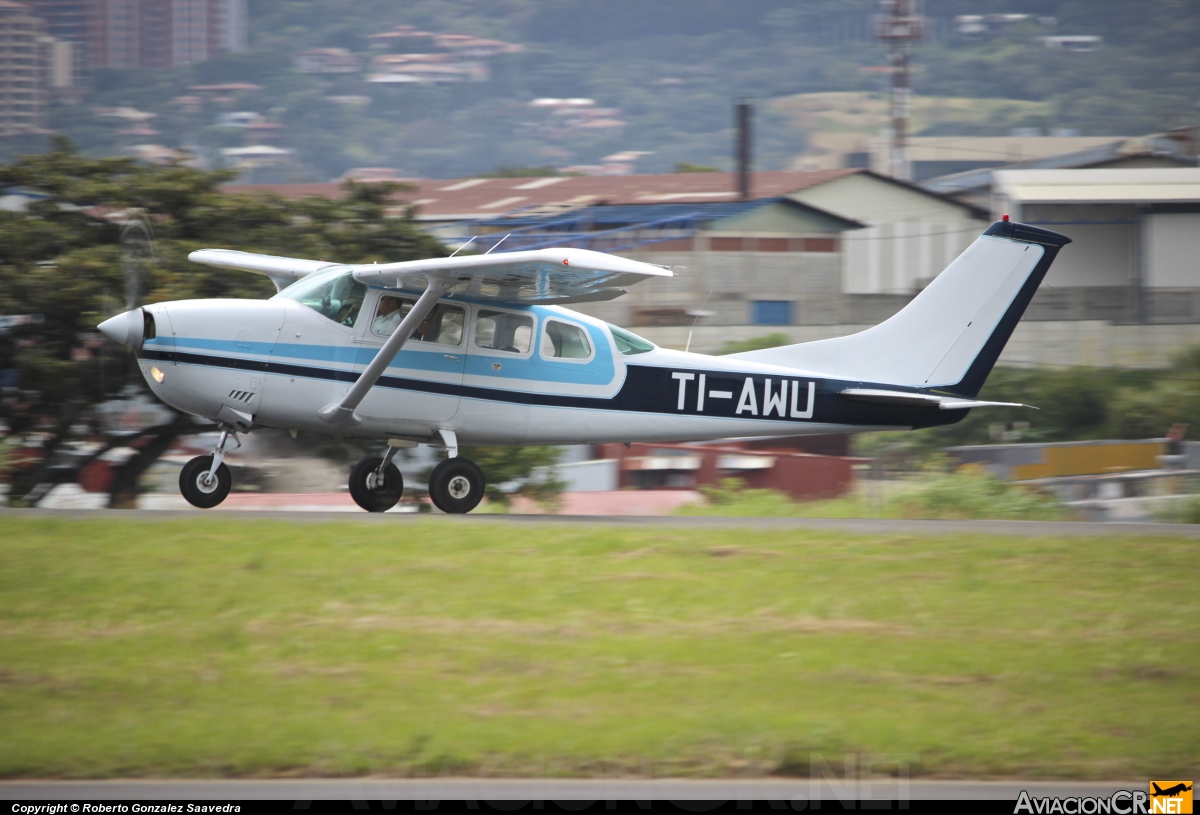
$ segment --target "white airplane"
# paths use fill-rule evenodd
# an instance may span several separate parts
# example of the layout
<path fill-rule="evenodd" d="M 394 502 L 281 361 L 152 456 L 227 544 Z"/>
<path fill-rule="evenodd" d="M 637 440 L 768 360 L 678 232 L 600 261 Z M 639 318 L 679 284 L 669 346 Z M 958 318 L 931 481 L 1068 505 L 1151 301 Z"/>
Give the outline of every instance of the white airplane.
<path fill-rule="evenodd" d="M 193 262 L 268 275 L 279 291 L 270 300 L 210 299 L 159 303 L 126 312 L 99 324 L 103 334 L 135 350 L 148 387 L 169 406 L 217 422 L 222 434 L 212 453 L 192 459 L 182 469 L 179 488 L 190 504 L 206 508 L 218 505 L 230 491 L 231 477 L 223 459 L 237 433 L 263 426 L 388 442 L 386 455 L 360 461 L 350 473 L 350 494 L 363 509 L 382 513 L 396 504 L 404 486 L 392 459 L 397 449 L 426 443 L 447 451 L 429 479 L 430 498 L 445 513 L 469 513 L 484 495 L 484 476 L 474 463 L 458 456 L 459 444 L 524 445 L 683 441 L 921 428 L 958 422 L 973 408 L 1005 404 L 975 398 L 1066 237 L 1006 219 L 995 223 L 899 313 L 875 327 L 844 337 L 718 357 L 663 349 L 623 329 L 563 307 L 568 304 L 614 299 L 639 280 L 672 276 L 666 268 L 593 251 L 564 248 L 365 265 L 347 265 L 213 249 L 191 253 Z"/>

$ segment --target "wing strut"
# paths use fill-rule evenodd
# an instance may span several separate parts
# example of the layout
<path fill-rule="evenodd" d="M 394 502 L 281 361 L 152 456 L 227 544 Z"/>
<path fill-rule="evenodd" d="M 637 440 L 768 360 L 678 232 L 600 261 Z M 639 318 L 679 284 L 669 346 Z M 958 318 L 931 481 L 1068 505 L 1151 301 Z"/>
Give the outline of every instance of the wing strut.
<path fill-rule="evenodd" d="M 443 293 L 453 286 L 456 282 L 426 274 L 427 286 L 424 292 L 339 403 L 331 404 L 318 411 L 318 416 L 328 423 L 340 426 L 356 426 L 363 420 L 354 411 L 393 360 L 412 332 L 430 313 Z"/>

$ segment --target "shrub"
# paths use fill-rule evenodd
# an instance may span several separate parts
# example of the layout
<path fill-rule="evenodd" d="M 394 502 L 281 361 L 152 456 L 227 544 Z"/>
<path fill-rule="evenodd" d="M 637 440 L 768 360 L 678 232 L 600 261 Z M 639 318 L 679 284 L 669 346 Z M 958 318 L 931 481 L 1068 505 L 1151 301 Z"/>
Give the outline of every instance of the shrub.
<path fill-rule="evenodd" d="M 1065 507 L 1056 499 L 1027 487 L 1011 483 L 982 472 L 965 470 L 936 476 L 926 486 L 891 501 L 888 514 L 894 517 L 940 519 L 1061 520 L 1066 514 Z"/>
<path fill-rule="evenodd" d="M 1061 520 L 1067 516 L 1067 509 L 1054 498 L 1026 487 L 1010 483 L 980 471 L 960 470 L 955 472 L 927 475 L 910 489 L 875 506 L 861 497 L 850 497 L 823 501 L 797 502 L 782 492 L 766 489 L 746 489 L 740 479 L 723 479 L 717 485 L 699 488 L 706 500 L 705 505 L 680 507 L 678 514 L 738 517 L 824 517 L 835 518 L 873 517 L 917 519 Z"/>

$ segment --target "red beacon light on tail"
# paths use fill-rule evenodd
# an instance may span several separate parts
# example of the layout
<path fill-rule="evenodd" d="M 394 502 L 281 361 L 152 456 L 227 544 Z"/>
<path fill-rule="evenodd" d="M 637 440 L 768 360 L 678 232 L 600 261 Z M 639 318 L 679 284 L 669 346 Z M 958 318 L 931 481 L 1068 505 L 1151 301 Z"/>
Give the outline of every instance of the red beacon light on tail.
<path fill-rule="evenodd" d="M 1009 215 L 1010 214 L 1005 213 L 1002 217 L 1002 221 L 1007 222 L 1010 220 Z"/>

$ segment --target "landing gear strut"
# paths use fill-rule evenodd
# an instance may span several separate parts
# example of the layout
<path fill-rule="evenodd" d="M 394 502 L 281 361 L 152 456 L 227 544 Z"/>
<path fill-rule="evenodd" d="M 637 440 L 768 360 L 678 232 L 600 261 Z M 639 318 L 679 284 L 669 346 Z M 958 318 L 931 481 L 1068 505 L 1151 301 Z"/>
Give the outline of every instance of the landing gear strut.
<path fill-rule="evenodd" d="M 349 481 L 349 490 L 353 499 L 360 507 L 369 512 L 385 512 L 395 506 L 403 493 L 403 479 L 398 469 L 391 461 L 398 447 L 389 446 L 383 458 L 375 457 L 362 460 L 352 470 Z"/>
<path fill-rule="evenodd" d="M 231 489 L 232 481 L 229 469 L 223 462 L 226 452 L 225 447 L 231 436 L 237 446 L 241 446 L 236 434 L 223 429 L 218 442 L 211 455 L 193 458 L 185 464 L 181 471 L 179 481 L 181 493 L 190 504 L 199 508 L 211 508 L 220 504 L 227 496 Z"/>

